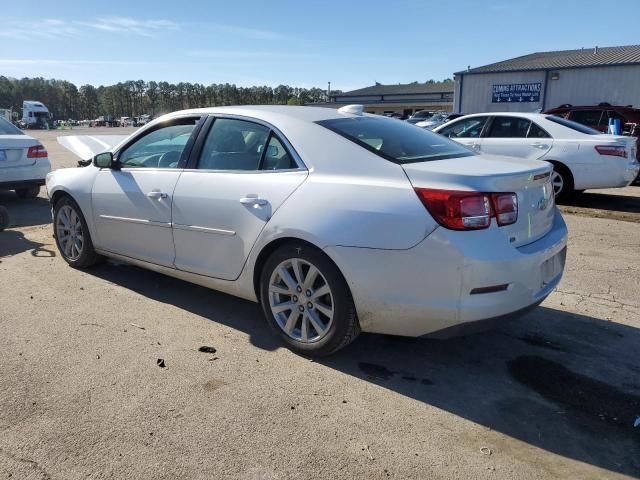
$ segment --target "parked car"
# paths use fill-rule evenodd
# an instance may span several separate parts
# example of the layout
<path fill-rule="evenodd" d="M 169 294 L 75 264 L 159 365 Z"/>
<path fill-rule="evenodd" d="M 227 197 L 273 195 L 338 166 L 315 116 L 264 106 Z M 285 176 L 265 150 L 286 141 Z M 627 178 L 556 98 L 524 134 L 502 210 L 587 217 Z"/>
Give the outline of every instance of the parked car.
<path fill-rule="evenodd" d="M 527 161 L 532 159 L 545 160 L 553 164 L 554 169 L 552 181 L 556 198 L 560 200 L 565 199 L 573 193 L 588 189 L 622 187 L 629 185 L 636 177 L 640 168 L 636 158 L 636 143 L 631 137 L 607 135 L 578 123 L 554 115 L 519 113 L 492 113 L 468 115 L 438 127 L 433 131 L 471 147 L 476 153 L 517 157 Z"/>
<path fill-rule="evenodd" d="M 7 190 L 14 190 L 20 198 L 34 198 L 39 194 L 40 186 L 45 184 L 45 176 L 52 170 L 45 147 L 37 140 L 27 135 L 21 130 L 0 117 L 0 189 Z"/>
<path fill-rule="evenodd" d="M 436 113 L 436 112 L 425 110 L 421 110 L 417 111 L 413 114 L 406 120 L 408 123 L 415 124 L 419 122 L 424 121 L 428 119 Z"/>
<path fill-rule="evenodd" d="M 573 106 L 569 104 L 562 105 L 559 107 L 545 111 L 544 113 L 563 117 L 568 119 L 588 126 L 604 133 L 608 132 L 609 119 L 616 119 L 620 120 L 621 125 L 631 123 L 640 125 L 640 110 L 631 106 L 613 106 L 607 103 L 601 103 L 596 106 Z"/>
<path fill-rule="evenodd" d="M 549 163 L 488 157 L 481 161 L 469 149 L 426 130 L 377 115 L 362 114 L 362 105 L 335 109 L 277 106 L 218 107 L 177 112 L 156 119 L 104 153 L 96 154 L 90 167 L 59 169 L 47 176 L 47 188 L 53 208 L 53 229 L 61 257 L 73 267 L 84 268 L 107 256 L 260 303 L 270 326 L 289 348 L 308 354 L 327 355 L 345 346 L 362 331 L 411 336 L 451 335 L 490 320 L 502 320 L 540 303 L 559 283 L 564 266 L 567 229 L 553 201 Z M 82 145 L 97 147 L 77 136 L 66 145 L 74 151 Z"/>

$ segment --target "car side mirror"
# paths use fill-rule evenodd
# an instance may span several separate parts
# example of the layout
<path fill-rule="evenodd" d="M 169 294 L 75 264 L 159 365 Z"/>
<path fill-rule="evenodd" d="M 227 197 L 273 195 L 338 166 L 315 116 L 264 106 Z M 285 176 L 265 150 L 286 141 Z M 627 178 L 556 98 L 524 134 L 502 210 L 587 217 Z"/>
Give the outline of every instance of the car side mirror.
<path fill-rule="evenodd" d="M 117 166 L 113 156 L 113 152 L 104 152 L 94 156 L 93 161 L 94 165 L 99 168 L 104 168 L 117 169 Z"/>

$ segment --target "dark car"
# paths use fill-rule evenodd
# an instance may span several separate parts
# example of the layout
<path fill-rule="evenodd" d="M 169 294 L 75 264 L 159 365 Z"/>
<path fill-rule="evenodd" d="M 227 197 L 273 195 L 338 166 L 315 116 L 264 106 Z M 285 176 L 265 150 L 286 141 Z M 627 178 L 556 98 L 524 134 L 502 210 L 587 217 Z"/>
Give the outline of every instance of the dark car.
<path fill-rule="evenodd" d="M 418 111 L 417 111 L 409 117 L 406 121 L 410 123 L 415 124 L 419 122 L 424 121 L 428 119 L 432 116 L 433 116 L 435 112 L 426 110 L 420 110 Z"/>

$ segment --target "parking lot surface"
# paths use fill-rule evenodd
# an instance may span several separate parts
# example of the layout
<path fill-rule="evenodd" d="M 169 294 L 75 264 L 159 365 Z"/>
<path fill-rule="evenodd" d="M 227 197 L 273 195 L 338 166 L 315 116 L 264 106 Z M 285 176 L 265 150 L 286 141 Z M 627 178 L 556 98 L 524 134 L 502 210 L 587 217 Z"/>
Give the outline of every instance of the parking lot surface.
<path fill-rule="evenodd" d="M 168 479 L 183 478 L 296 479 L 300 478 L 497 479 L 579 478 L 584 479 L 640 478 L 640 426 L 633 427 L 640 414 L 640 258 L 640 187 L 590 192 L 563 208 L 570 233 L 566 272 L 560 287 L 538 309 L 491 332 L 444 341 L 362 334 L 354 344 L 328 359 L 310 360 L 279 347 L 255 304 L 134 267 L 109 262 L 87 271 L 73 270 L 58 256 L 52 236 L 49 207 L 44 193 L 36 200 L 20 201 L 10 193 L 0 193 L 0 203 L 9 209 L 14 226 L 0 235 L 0 479 Z M 61 132 L 35 132 L 48 149 L 54 168 L 73 167 L 77 159 L 54 142 L 58 134 L 123 134 L 133 129 L 85 129 Z M 201 346 L 215 347 L 215 353 L 199 352 Z"/>

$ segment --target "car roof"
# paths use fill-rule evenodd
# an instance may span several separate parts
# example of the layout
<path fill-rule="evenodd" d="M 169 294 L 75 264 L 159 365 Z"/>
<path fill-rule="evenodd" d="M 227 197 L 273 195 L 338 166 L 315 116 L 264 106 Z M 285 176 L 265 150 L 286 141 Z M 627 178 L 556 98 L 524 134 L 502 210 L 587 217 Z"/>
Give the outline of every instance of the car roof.
<path fill-rule="evenodd" d="M 483 113 L 479 113 L 464 115 L 464 117 L 492 116 L 498 116 L 517 117 L 531 119 L 529 120 L 544 118 L 548 116 L 547 114 L 536 113 L 514 112 L 487 112 Z"/>
<path fill-rule="evenodd" d="M 210 107 L 177 111 L 166 115 L 155 120 L 171 118 L 191 114 L 225 114 L 251 117 L 269 122 L 276 121 L 282 121 L 286 119 L 305 122 L 315 122 L 325 120 L 358 116 L 350 113 L 341 112 L 337 109 L 331 108 L 303 106 L 269 105 L 245 105 L 241 106 L 232 106 Z"/>

